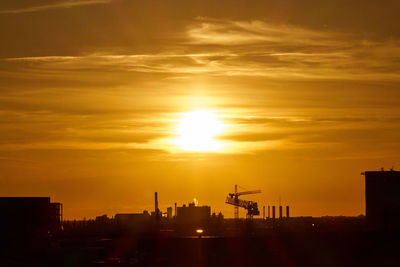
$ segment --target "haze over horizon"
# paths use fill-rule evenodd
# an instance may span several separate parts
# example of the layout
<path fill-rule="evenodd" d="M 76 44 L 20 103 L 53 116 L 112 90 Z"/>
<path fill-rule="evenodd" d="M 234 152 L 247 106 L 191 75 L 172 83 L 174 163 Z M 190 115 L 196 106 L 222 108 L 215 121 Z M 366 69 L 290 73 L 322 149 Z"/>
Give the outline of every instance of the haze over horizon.
<path fill-rule="evenodd" d="M 92 218 L 99 215 L 153 210 L 153 192 L 159 192 L 160 208 L 187 203 L 197 197 L 200 205 L 210 205 L 214 211 L 233 218 L 233 208 L 224 203 L 226 195 L 238 184 L 248 189 L 261 189 L 264 193 L 244 198 L 260 202 L 258 206 L 277 205 L 280 197 L 283 205 L 290 205 L 292 216 L 355 215 L 364 214 L 364 177 L 359 174 L 367 170 L 378 170 L 382 167 L 400 169 L 400 29 L 398 25 L 399 1 L 328 0 L 316 1 L 273 0 L 248 2 L 239 0 L 203 1 L 66 0 L 20 1 L 0 1 L 0 195 L 5 196 L 47 196 L 64 204 L 65 219 Z"/>

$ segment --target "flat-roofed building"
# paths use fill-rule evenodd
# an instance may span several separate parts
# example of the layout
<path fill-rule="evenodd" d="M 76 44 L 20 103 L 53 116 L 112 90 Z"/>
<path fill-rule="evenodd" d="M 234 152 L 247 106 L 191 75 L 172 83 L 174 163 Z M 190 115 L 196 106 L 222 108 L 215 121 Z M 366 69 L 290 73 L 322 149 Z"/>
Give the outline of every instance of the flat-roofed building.
<path fill-rule="evenodd" d="M 391 170 L 387 171 L 369 171 L 365 172 L 365 188 L 366 218 L 369 229 L 382 230 L 391 230 L 400 229 L 400 172 Z"/>
<path fill-rule="evenodd" d="M 150 219 L 152 218 L 148 212 L 144 211 L 143 213 L 124 213 L 116 214 L 114 218 L 116 224 L 125 229 L 129 229 L 137 231 L 144 231 L 149 228 L 151 227 L 152 220 Z"/>
<path fill-rule="evenodd" d="M 199 225 L 207 223 L 209 221 L 211 214 L 211 207 L 209 206 L 197 206 L 193 203 L 190 203 L 188 206 L 184 205 L 181 207 L 177 207 L 177 219 L 178 223 L 193 225 Z"/>
<path fill-rule="evenodd" d="M 60 229 L 62 217 L 62 203 L 50 203 L 50 197 L 0 197 L 0 214 L 2 215 L 0 221 L 0 230 L 3 235 L 7 237 L 30 236 L 41 236 L 50 234 Z"/>

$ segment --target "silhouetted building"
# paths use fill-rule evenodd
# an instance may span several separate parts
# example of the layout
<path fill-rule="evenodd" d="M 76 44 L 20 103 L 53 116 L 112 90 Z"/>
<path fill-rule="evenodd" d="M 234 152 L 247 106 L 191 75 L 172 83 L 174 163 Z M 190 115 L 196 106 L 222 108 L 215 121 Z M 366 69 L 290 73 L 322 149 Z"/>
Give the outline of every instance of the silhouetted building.
<path fill-rule="evenodd" d="M 0 213 L 2 216 L 0 222 L 0 233 L 3 238 L 38 237 L 44 237 L 59 230 L 61 226 L 62 214 L 62 204 L 58 203 L 50 203 L 50 197 L 0 197 Z"/>
<path fill-rule="evenodd" d="M 177 203 L 174 203 L 174 215 L 176 218 L 177 214 Z"/>
<path fill-rule="evenodd" d="M 150 215 L 147 211 L 142 212 L 144 213 L 120 213 L 115 215 L 114 220 L 117 225 L 122 229 L 129 229 L 138 232 L 143 231 L 147 231 L 151 226 L 152 221 L 152 217 Z"/>
<path fill-rule="evenodd" d="M 150 221 L 150 214 L 146 211 L 142 212 L 144 213 L 122 213 L 116 214 L 114 219 L 117 224 L 130 225 L 138 224 L 147 223 Z"/>
<path fill-rule="evenodd" d="M 167 210 L 167 217 L 168 219 L 172 219 L 172 207 L 168 207 Z"/>
<path fill-rule="evenodd" d="M 161 216 L 160 211 L 158 205 L 158 193 L 156 192 L 155 191 L 154 195 L 155 209 L 154 214 L 158 220 Z"/>
<path fill-rule="evenodd" d="M 370 229 L 381 230 L 389 230 L 400 229 L 400 171 L 385 171 L 369 171 L 365 172 L 365 187 L 366 209 L 366 217 L 368 226 Z"/>
<path fill-rule="evenodd" d="M 195 206 L 195 204 L 191 202 L 188 206 L 184 205 L 181 207 L 177 207 L 177 221 L 180 223 L 194 225 L 202 224 L 206 223 L 209 219 L 211 215 L 211 210 L 210 206 Z"/>
<path fill-rule="evenodd" d="M 105 224 L 103 223 L 108 223 L 112 220 L 105 214 L 104 215 L 98 216 L 97 217 L 96 215 L 95 222 Z"/>
<path fill-rule="evenodd" d="M 53 225 L 57 228 L 62 225 L 61 224 L 63 219 L 63 213 L 62 204 L 60 203 L 50 203 L 50 217 Z"/>

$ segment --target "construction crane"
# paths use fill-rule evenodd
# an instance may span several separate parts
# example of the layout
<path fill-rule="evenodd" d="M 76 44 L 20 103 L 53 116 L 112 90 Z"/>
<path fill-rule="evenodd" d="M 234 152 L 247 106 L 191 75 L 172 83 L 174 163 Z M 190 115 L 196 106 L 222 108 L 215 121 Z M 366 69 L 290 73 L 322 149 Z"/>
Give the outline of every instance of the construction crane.
<path fill-rule="evenodd" d="M 235 192 L 233 193 L 229 193 L 228 197 L 226 199 L 226 203 L 235 206 L 234 209 L 234 215 L 235 219 L 239 219 L 239 207 L 241 207 L 247 210 L 247 214 L 246 216 L 247 218 L 251 218 L 255 215 L 259 215 L 258 205 L 257 202 L 244 200 L 238 198 L 239 196 L 244 195 L 261 193 L 261 190 L 256 190 L 240 192 L 237 191 L 237 185 L 235 185 Z"/>

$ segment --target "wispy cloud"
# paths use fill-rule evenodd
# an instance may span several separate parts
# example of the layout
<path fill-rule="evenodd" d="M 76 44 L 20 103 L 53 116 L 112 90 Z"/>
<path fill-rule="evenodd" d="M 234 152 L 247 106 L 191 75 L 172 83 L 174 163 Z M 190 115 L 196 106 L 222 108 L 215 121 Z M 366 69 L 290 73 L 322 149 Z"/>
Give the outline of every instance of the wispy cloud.
<path fill-rule="evenodd" d="M 275 79 L 308 80 L 400 80 L 400 73 L 397 67 L 396 57 L 390 57 L 380 51 L 392 51 L 392 55 L 400 54 L 400 46 L 396 43 L 381 43 L 372 48 L 360 47 L 345 51 L 320 52 L 316 53 L 308 52 L 287 52 L 255 50 L 250 52 L 230 51 L 211 52 L 202 54 L 181 54 L 127 55 L 93 55 L 70 57 L 55 56 L 37 57 L 13 58 L 5 59 L 5 62 L 31 62 L 31 71 L 26 72 L 26 65 L 21 64 L 24 68 L 24 77 L 37 74 L 43 79 L 47 73 L 55 77 L 63 72 L 68 75 L 75 71 L 82 74 L 86 71 L 129 72 L 154 73 L 176 76 L 201 74 L 211 76 L 232 76 L 265 77 Z"/>
<path fill-rule="evenodd" d="M 258 20 L 248 21 L 240 21 L 220 20 L 204 18 L 199 18 L 197 23 L 188 28 L 188 34 L 190 39 L 190 43 L 195 44 L 201 44 L 228 45 L 240 45 L 260 43 L 269 44 L 279 43 L 288 46 L 292 46 L 301 44 L 314 45 L 334 45 L 343 44 L 336 38 L 341 34 L 337 33 L 325 32 L 307 29 L 295 26 L 273 24 Z"/>
<path fill-rule="evenodd" d="M 181 34 L 185 39 L 176 40 L 178 45 L 174 47 L 167 47 L 162 53 L 142 54 L 119 54 L 95 52 L 78 56 L 53 56 L 9 58 L 5 62 L 32 62 L 33 71 L 43 75 L 48 71 L 51 75 L 65 71 L 68 76 L 72 71 L 81 71 L 134 72 L 162 74 L 173 76 L 187 76 L 199 74 L 211 76 L 232 76 L 265 77 L 271 79 L 310 80 L 372 80 L 387 81 L 400 80 L 400 72 L 398 66 L 398 59 L 400 55 L 400 40 L 395 39 L 376 41 L 358 39 L 352 35 L 336 32 L 308 29 L 297 26 L 271 24 L 261 20 L 247 21 L 218 20 L 202 18 L 197 20 Z"/>
<path fill-rule="evenodd" d="M 102 4 L 108 3 L 114 1 L 112 0 L 68 0 L 66 1 L 61 1 L 57 3 L 54 3 L 45 5 L 35 6 L 17 9 L 1 10 L 0 9 L 0 14 L 14 14 L 27 13 L 38 12 L 48 10 L 58 9 L 69 8 L 80 6 L 85 6 L 89 5 Z"/>
<path fill-rule="evenodd" d="M 274 24 L 259 20 L 249 21 L 242 21 L 220 20 L 204 18 L 199 18 L 197 23 L 189 27 L 187 34 L 190 45 L 207 47 L 208 51 L 216 51 L 223 50 L 236 55 L 235 58 L 225 58 L 221 61 L 213 62 L 213 66 L 218 66 L 219 62 L 222 70 L 226 70 L 226 74 L 235 75 L 261 76 L 281 78 L 308 79 L 313 79 L 392 80 L 398 80 L 400 76 L 398 65 L 398 59 L 400 55 L 400 41 L 395 39 L 375 41 L 367 40 L 348 33 L 310 29 L 290 25 Z"/>
<path fill-rule="evenodd" d="M 199 74 L 208 76 L 229 77 L 237 76 L 246 77 L 264 77 L 269 79 L 304 80 L 364 80 L 387 81 L 400 80 L 400 72 L 398 66 L 398 59 L 400 55 L 400 41 L 395 39 L 375 41 L 357 38 L 348 33 L 311 29 L 298 26 L 278 24 L 260 20 L 243 21 L 222 19 L 199 18 L 177 35 L 173 46 L 166 46 L 164 50 L 157 53 L 131 53 L 121 54 L 112 49 L 105 53 L 101 51 L 95 51 L 82 55 L 51 56 L 8 58 L 5 61 L 16 66 L 20 65 L 24 67 L 23 72 L 24 77 L 31 75 L 39 75 L 42 79 L 47 74 L 53 77 L 57 75 L 69 75 L 73 72 L 84 73 L 90 71 L 94 72 L 121 73 L 132 72 L 168 75 L 170 77 L 188 77 Z M 28 64 L 18 64 L 21 62 L 29 62 L 30 69 L 26 69 Z M 94 3 L 97 1 L 82 1 L 81 3 Z"/>
<path fill-rule="evenodd" d="M 247 151 L 256 149 L 275 149 L 283 147 L 283 143 L 291 142 L 290 147 L 312 147 L 317 141 L 319 146 L 323 144 L 330 145 L 342 142 L 333 136 L 329 138 L 324 134 L 326 129 L 350 137 L 353 130 L 361 141 L 365 125 L 388 125 L 386 121 L 365 120 L 365 115 L 337 114 L 336 110 L 327 114 L 321 109 L 351 107 L 388 106 L 391 102 L 356 85 L 360 81 L 400 81 L 398 62 L 400 54 L 400 42 L 396 39 L 384 41 L 359 40 L 353 36 L 335 32 L 308 29 L 295 26 L 272 24 L 261 20 L 247 21 L 218 20 L 202 18 L 197 20 L 182 33 L 174 46 L 168 46 L 159 53 L 134 53 L 118 54 L 117 49 L 104 53 L 95 50 L 87 54 L 7 58 L 0 60 L 0 76 L 26 81 L 31 86 L 32 81 L 39 81 L 40 87 L 37 92 L 22 89 L 19 95 L 7 88 L 9 94 L 4 94 L 0 99 L 3 110 L 22 110 L 28 113 L 29 109 L 57 111 L 57 119 L 61 112 L 68 129 L 57 126 L 62 132 L 37 133 L 36 144 L 43 145 L 40 136 L 52 137 L 53 142 L 61 139 L 70 142 L 72 147 L 76 142 L 92 145 L 97 142 L 103 147 L 116 146 L 167 149 L 163 140 L 169 135 L 165 127 L 172 122 L 162 122 L 149 129 L 149 125 L 132 127 L 142 132 L 136 134 L 122 129 L 103 129 L 97 125 L 84 124 L 93 127 L 93 131 L 71 126 L 71 122 L 78 118 L 67 119 L 66 114 L 94 115 L 96 121 L 115 120 L 106 111 L 114 112 L 120 117 L 129 117 L 139 108 L 144 108 L 147 115 L 149 103 L 155 106 L 162 104 L 167 108 L 186 97 L 187 89 L 196 84 L 172 78 L 202 78 L 202 92 L 222 96 L 224 103 L 236 103 L 243 108 L 267 106 L 269 110 L 258 116 L 231 118 L 228 122 L 237 126 L 237 130 L 220 137 L 222 141 L 230 142 L 240 146 L 234 151 Z M 316 107 L 321 117 L 293 116 L 285 116 L 284 108 L 307 107 Z M 75 97 L 72 90 L 55 89 L 58 81 L 74 81 L 79 88 L 79 97 Z M 9 140 L 25 147 L 25 139 L 16 137 L 26 135 L 22 128 L 10 129 Z M 335 84 L 327 89 L 326 83 L 333 82 L 350 82 L 348 93 Z M 286 85 L 276 86 L 282 91 L 277 93 L 269 86 L 271 81 Z M 103 90 L 90 92 L 89 87 L 98 82 Z M 105 86 L 104 79 L 127 83 Z M 279 104 L 278 118 L 271 114 L 271 108 Z M 390 87 L 386 92 L 391 96 L 398 96 Z M 298 86 L 298 81 L 308 83 L 307 88 Z M 244 86 L 232 83 L 232 79 L 242 82 Z M 59 105 L 60 97 L 68 104 Z M 287 85 L 294 80 L 296 85 Z M 340 99 L 335 104 L 331 99 Z M 351 143 L 351 139 L 347 138 L 346 142 Z"/>

